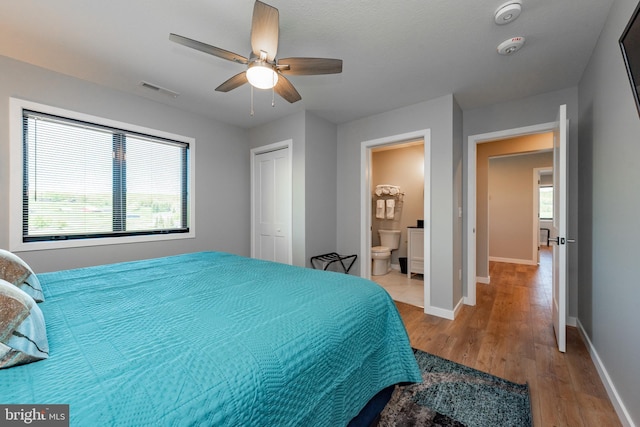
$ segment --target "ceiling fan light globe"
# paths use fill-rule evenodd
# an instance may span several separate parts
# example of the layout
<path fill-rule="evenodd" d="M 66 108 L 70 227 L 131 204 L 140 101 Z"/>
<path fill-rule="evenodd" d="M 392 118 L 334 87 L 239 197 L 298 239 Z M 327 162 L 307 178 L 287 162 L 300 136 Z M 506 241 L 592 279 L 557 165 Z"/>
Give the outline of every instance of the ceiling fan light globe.
<path fill-rule="evenodd" d="M 248 68 L 246 75 L 248 80 L 251 85 L 259 89 L 271 89 L 277 84 L 278 80 L 278 75 L 276 71 L 272 67 L 260 64 L 254 64 Z"/>

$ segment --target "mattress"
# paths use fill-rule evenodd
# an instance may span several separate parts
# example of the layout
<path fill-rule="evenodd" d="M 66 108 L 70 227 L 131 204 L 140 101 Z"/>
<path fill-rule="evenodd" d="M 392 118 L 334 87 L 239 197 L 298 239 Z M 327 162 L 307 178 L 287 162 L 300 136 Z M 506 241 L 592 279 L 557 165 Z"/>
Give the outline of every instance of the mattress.
<path fill-rule="evenodd" d="M 0 370 L 0 404 L 70 404 L 70 425 L 134 426 L 185 425 L 279 426 L 294 425 L 345 426 L 378 391 L 397 383 L 422 381 L 397 309 L 386 291 L 373 282 L 348 275 L 290 266 L 218 252 L 200 252 L 183 255 L 39 274 L 46 301 L 39 304 L 46 321 L 50 355 L 47 360 Z"/>

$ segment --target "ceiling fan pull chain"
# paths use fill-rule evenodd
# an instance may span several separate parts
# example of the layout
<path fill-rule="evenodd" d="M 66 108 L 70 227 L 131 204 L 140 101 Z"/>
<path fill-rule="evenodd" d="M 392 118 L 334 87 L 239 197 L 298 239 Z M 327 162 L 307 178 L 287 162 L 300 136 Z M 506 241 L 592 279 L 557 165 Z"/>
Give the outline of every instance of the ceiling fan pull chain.
<path fill-rule="evenodd" d="M 254 89 L 252 85 L 250 89 L 251 95 L 251 103 L 250 116 L 253 117 L 254 115 L 254 107 L 253 109 L 254 103 L 254 92 L 253 94 Z"/>
<path fill-rule="evenodd" d="M 275 107 L 275 83 L 274 86 L 272 88 L 272 107 Z"/>

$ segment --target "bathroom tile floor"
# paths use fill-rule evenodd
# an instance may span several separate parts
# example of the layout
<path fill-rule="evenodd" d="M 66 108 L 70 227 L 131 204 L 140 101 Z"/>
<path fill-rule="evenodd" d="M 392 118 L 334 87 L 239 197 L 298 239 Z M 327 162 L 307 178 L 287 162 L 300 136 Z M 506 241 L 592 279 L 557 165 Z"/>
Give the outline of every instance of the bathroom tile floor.
<path fill-rule="evenodd" d="M 420 307 L 424 307 L 424 286 L 423 275 L 419 274 L 413 274 L 410 280 L 405 273 L 403 274 L 397 270 L 393 270 L 387 274 L 379 276 L 371 276 L 371 280 L 377 283 L 385 289 L 391 296 L 394 301 L 401 302 Z"/>

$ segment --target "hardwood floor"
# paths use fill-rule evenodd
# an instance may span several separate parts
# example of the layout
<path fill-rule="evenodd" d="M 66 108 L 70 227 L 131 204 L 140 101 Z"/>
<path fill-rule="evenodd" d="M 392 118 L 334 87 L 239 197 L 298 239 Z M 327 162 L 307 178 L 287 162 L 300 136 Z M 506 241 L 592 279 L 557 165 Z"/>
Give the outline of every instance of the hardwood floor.
<path fill-rule="evenodd" d="M 620 422 L 577 329 L 573 327 L 567 327 L 567 352 L 563 354 L 557 350 L 551 317 L 551 263 L 549 251 L 545 249 L 541 254 L 541 265 L 537 267 L 504 263 L 490 262 L 491 285 L 477 283 L 477 306 L 464 306 L 454 321 L 426 315 L 421 308 L 396 302 L 408 332 L 413 347 L 515 382 L 529 384 L 534 425 L 539 427 L 556 426 L 578 427 L 583 426 L 620 426 Z"/>

